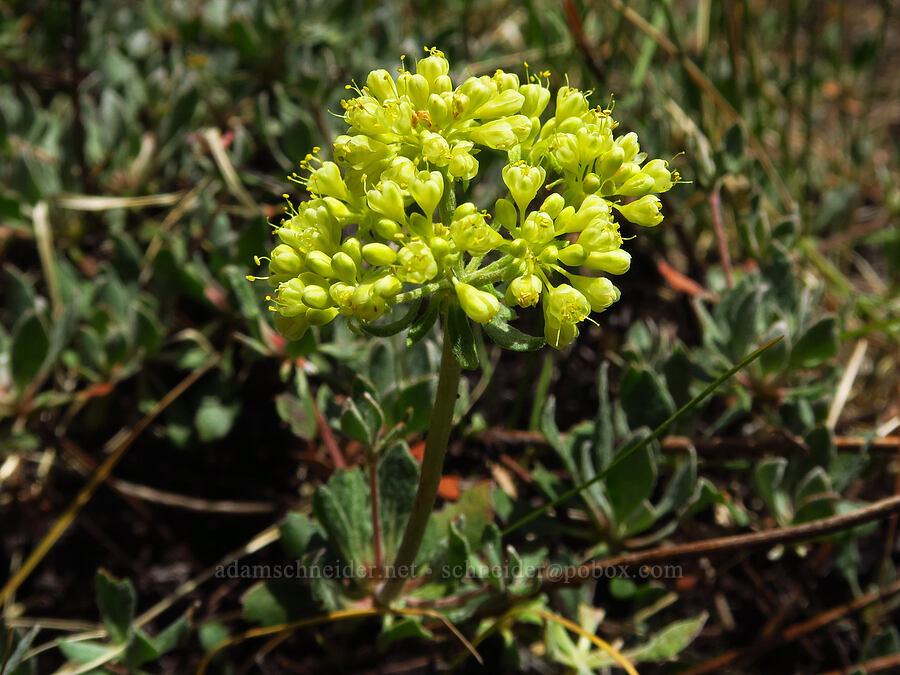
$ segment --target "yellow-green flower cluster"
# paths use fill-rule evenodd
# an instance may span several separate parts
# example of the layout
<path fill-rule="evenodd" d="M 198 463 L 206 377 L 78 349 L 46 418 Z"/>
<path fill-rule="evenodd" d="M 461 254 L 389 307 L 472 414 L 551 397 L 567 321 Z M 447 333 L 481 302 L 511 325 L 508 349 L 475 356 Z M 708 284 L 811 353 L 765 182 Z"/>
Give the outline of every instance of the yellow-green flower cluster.
<path fill-rule="evenodd" d="M 552 116 L 545 116 L 552 94 L 538 75 L 523 84 L 517 75 L 499 70 L 491 76 L 471 76 L 454 88 L 445 56 L 432 48 L 411 73 L 402 68 L 396 77 L 384 69 L 370 72 L 363 87 L 348 87 L 356 96 L 342 102 L 348 130 L 334 141 L 333 161 L 320 160 L 317 149 L 301 163 L 307 177 L 293 176 L 306 187 L 311 198 L 295 206 L 291 204 L 276 233 L 282 242 L 271 252 L 269 265 L 277 327 L 290 338 L 300 337 L 310 325 L 323 325 L 341 314 L 364 324 L 376 320 L 396 304 L 434 293 L 455 298 L 471 319 L 484 324 L 493 320 L 501 306 L 542 306 L 546 340 L 557 349 L 571 342 L 590 313 L 603 311 L 619 298 L 619 292 L 607 277 L 579 273 L 584 270 L 613 275 L 625 274 L 630 264 L 616 218 L 620 216 L 638 225 L 654 226 L 662 222 L 658 193 L 667 191 L 679 178 L 662 159 L 647 160 L 634 133 L 616 136 L 612 111 L 590 105 L 587 94 L 567 85 L 558 90 Z M 485 150 L 508 153 L 502 176 L 510 197 L 498 199 L 490 213 L 469 202 L 456 205 L 456 188 L 479 175 L 478 153 Z"/>

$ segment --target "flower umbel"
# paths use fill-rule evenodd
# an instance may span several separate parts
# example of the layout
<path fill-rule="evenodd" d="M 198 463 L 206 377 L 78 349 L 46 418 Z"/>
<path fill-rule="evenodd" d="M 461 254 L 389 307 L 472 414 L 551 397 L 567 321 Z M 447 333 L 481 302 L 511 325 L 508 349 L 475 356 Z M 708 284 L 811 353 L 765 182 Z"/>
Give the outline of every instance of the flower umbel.
<path fill-rule="evenodd" d="M 660 194 L 680 180 L 663 159 L 647 159 L 634 133 L 616 136 L 611 110 L 590 104 L 588 94 L 568 85 L 557 90 L 551 116 L 545 114 L 553 97 L 542 78 L 533 75 L 523 84 L 517 75 L 498 70 L 491 76 L 470 76 L 454 88 L 448 60 L 434 47 L 416 65 L 416 72 L 376 70 L 368 74 L 363 87 L 347 86 L 354 96 L 342 102 L 347 130 L 334 141 L 332 161 L 320 159 L 318 147 L 300 163 L 306 177 L 294 174 L 292 179 L 305 186 L 310 198 L 288 209 L 276 232 L 280 240 L 270 256 L 268 281 L 274 289 L 272 305 L 278 329 L 291 339 L 300 338 L 310 325 L 322 325 L 342 314 L 358 325 L 373 321 L 398 304 L 431 294 L 458 304 L 472 320 L 482 323 L 496 321 L 501 305 L 528 307 L 542 304 L 547 342 L 559 349 L 576 338 L 579 324 L 619 300 L 619 290 L 604 276 L 590 276 L 589 270 L 618 276 L 631 266 L 616 219 L 651 228 L 662 222 Z M 457 186 L 479 177 L 479 152 L 504 151 L 508 156 L 501 178 L 510 192 L 486 211 L 469 202 L 456 205 Z"/>

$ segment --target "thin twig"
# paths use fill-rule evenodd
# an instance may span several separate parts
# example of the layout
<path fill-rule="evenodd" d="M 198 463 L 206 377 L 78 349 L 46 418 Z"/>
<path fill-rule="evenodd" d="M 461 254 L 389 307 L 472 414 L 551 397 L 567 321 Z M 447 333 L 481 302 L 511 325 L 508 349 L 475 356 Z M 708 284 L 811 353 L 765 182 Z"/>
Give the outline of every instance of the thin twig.
<path fill-rule="evenodd" d="M 717 181 L 711 191 L 708 197 L 720 258 L 724 273 L 726 284 L 728 288 L 734 288 L 734 283 L 732 265 L 726 235 L 723 224 L 721 198 L 720 193 L 720 186 Z"/>
<path fill-rule="evenodd" d="M 347 464 L 343 456 L 332 432 L 324 416 L 315 401 L 311 399 L 311 404 L 313 409 L 318 430 L 323 443 L 331 456 L 334 465 L 336 469 L 343 469 L 347 468 Z"/>
<path fill-rule="evenodd" d="M 897 672 L 894 668 L 900 668 L 900 653 L 878 658 L 856 664 L 848 669 L 831 670 L 818 675 L 845 675 L 850 672 L 872 673 L 889 670 L 892 672 Z"/>
<path fill-rule="evenodd" d="M 584 565 L 564 569 L 547 575 L 541 588 L 545 591 L 562 586 L 576 585 L 597 577 L 598 573 L 606 569 L 694 559 L 711 555 L 717 555 L 813 539 L 850 528 L 863 523 L 880 519 L 900 511 L 900 496 L 895 495 L 867 505 L 854 511 L 793 526 L 753 533 L 716 538 L 628 554 L 612 558 L 592 561 Z"/>
<path fill-rule="evenodd" d="M 692 438 L 681 436 L 669 436 L 662 440 L 662 450 L 666 452 L 683 452 L 693 447 L 701 457 L 711 457 L 720 456 L 732 459 L 736 456 L 755 456 L 794 453 L 809 453 L 810 449 L 802 439 L 796 439 L 786 434 L 775 434 L 767 437 L 754 438 L 732 437 Z M 515 446 L 532 445 L 545 447 L 549 445 L 543 433 L 536 431 L 490 428 L 472 437 L 488 446 Z M 841 452 L 859 452 L 864 450 L 877 453 L 896 453 L 900 447 L 900 436 L 887 436 L 880 438 L 870 438 L 850 436 L 836 436 L 834 440 L 836 449 Z"/>

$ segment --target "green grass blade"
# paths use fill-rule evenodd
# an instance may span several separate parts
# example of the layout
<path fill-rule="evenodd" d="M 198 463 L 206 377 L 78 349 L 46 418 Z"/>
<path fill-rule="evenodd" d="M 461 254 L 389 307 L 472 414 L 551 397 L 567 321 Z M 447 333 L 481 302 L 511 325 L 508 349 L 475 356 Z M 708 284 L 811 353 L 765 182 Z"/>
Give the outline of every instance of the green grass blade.
<path fill-rule="evenodd" d="M 718 387 L 761 355 L 768 349 L 781 340 L 784 336 L 779 336 L 748 355 L 735 365 L 712 382 L 699 394 L 677 411 L 661 424 L 651 433 L 633 446 L 620 452 L 614 461 L 590 480 L 566 492 L 554 500 L 532 512 L 504 530 L 501 534 L 506 535 L 516 530 L 540 516 L 550 509 L 566 501 L 606 477 L 613 469 L 630 456 L 651 442 L 661 437 L 665 430 L 685 414 L 689 412 L 715 391 Z"/>

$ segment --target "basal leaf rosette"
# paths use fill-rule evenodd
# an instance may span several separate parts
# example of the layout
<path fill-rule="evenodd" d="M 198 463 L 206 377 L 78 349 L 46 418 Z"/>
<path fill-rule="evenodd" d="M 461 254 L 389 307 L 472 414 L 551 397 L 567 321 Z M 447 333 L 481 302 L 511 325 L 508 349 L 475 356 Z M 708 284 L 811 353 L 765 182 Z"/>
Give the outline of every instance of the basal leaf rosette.
<path fill-rule="evenodd" d="M 508 308 L 542 306 L 545 341 L 557 349 L 574 341 L 580 324 L 619 300 L 620 293 L 609 277 L 627 273 L 631 262 L 618 227 L 621 219 L 650 228 L 663 220 L 659 196 L 680 180 L 663 159 L 648 160 L 634 133 L 618 135 L 611 110 L 590 104 L 588 94 L 566 85 L 557 90 L 551 116 L 547 74 L 529 75 L 524 84 L 517 75 L 498 70 L 491 76 L 469 77 L 454 88 L 447 59 L 435 48 L 410 73 L 402 67 L 396 77 L 384 69 L 370 72 L 363 87 L 348 86 L 355 96 L 342 102 L 347 130 L 334 141 L 332 161 L 321 159 L 317 148 L 301 164 L 303 175 L 292 176 L 309 192 L 309 200 L 289 205 L 276 233 L 280 242 L 269 255 L 269 277 L 277 327 L 290 339 L 300 338 L 310 326 L 327 324 L 340 314 L 364 328 L 399 304 L 423 299 L 457 303 L 474 322 L 493 325 L 514 315 Z M 479 152 L 506 152 L 507 162 L 500 173 L 509 193 L 486 211 L 470 202 L 456 204 L 457 186 L 479 178 Z"/>

